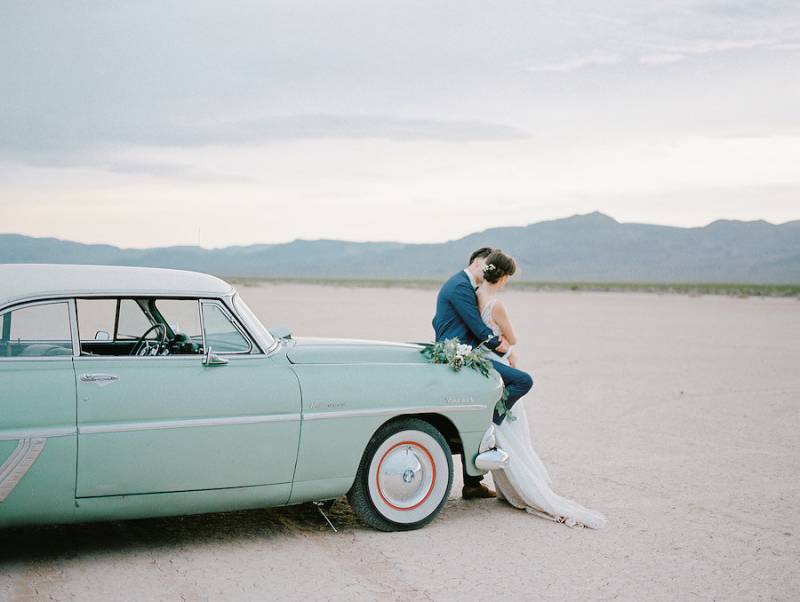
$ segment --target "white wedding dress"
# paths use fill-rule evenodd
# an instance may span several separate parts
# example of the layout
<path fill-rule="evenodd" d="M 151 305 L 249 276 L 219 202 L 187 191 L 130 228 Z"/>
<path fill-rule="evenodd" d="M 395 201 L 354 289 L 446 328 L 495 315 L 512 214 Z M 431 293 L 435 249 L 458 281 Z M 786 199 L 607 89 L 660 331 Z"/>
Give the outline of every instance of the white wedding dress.
<path fill-rule="evenodd" d="M 556 494 L 551 487 L 551 480 L 546 468 L 533 447 L 526 412 L 523 403 L 517 402 L 511 410 L 514 419 L 507 417 L 496 429 L 497 447 L 507 452 L 510 456 L 506 468 L 492 471 L 492 473 L 498 496 L 517 508 L 524 509 L 529 513 L 574 527 L 603 528 L 607 522 L 606 517 L 600 513 L 586 508 L 571 500 Z M 481 316 L 484 321 L 497 335 L 502 334 L 491 318 L 496 299 L 492 299 L 482 311 Z M 489 358 L 507 364 L 507 360 L 490 351 Z"/>

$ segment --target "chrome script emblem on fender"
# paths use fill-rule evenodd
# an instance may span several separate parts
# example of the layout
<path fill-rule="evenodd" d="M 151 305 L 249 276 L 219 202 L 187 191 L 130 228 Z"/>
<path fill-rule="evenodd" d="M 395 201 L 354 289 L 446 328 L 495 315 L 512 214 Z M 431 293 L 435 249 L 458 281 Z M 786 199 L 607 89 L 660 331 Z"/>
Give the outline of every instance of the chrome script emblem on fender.
<path fill-rule="evenodd" d="M 474 404 L 475 402 L 474 398 L 470 396 L 471 397 L 446 397 L 444 400 L 445 403 L 449 405 L 465 405 Z"/>
<path fill-rule="evenodd" d="M 37 459 L 45 447 L 47 439 L 43 438 L 27 438 L 19 440 L 19 444 L 6 461 L 0 467 L 0 503 L 2 503 L 15 488 Z"/>
<path fill-rule="evenodd" d="M 313 402 L 309 404 L 309 409 L 334 409 L 346 407 L 347 404 L 344 402 L 321 402 Z"/>

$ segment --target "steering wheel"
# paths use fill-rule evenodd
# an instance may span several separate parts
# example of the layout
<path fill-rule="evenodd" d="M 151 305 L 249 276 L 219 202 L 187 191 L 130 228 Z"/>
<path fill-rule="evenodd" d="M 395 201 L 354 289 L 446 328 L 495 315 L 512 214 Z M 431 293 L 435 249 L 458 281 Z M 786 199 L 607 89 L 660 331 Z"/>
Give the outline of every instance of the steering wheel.
<path fill-rule="evenodd" d="M 154 356 L 159 354 L 166 345 L 168 334 L 166 326 L 160 322 L 149 327 L 137 340 L 130 352 L 129 355 L 134 356 Z M 160 334 L 159 338 L 155 340 L 146 340 L 146 337 L 155 330 L 159 330 Z"/>

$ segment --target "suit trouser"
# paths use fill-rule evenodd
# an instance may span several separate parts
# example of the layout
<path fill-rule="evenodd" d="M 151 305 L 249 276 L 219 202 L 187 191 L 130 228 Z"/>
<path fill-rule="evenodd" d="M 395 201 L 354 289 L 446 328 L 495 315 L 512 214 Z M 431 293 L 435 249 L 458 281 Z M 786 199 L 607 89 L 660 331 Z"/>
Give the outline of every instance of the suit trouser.
<path fill-rule="evenodd" d="M 508 394 L 505 406 L 509 409 L 523 396 L 529 392 L 533 385 L 533 378 L 527 373 L 502 363 L 492 360 L 493 367 L 500 374 Z M 480 483 L 484 476 L 471 476 L 466 473 L 464 458 L 462 452 L 462 465 L 465 485 L 474 485 Z M 504 418 L 495 408 L 493 418 L 493 422 L 497 425 L 501 424 Z"/>

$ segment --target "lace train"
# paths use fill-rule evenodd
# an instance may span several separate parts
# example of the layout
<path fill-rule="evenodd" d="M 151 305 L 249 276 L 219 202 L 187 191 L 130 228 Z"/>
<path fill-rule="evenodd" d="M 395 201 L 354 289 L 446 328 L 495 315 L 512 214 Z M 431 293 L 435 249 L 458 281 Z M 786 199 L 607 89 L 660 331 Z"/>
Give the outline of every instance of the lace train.
<path fill-rule="evenodd" d="M 506 419 L 496 430 L 497 445 L 510 454 L 509 465 L 504 469 L 491 472 L 500 498 L 504 499 L 517 508 L 524 509 L 531 514 L 566 524 L 571 527 L 587 527 L 598 529 L 606 526 L 607 520 L 603 514 L 586 508 L 574 501 L 557 494 L 551 489 L 551 480 L 547 470 L 532 445 L 527 417 L 523 404 L 518 402 L 513 409 L 515 420 Z"/>

